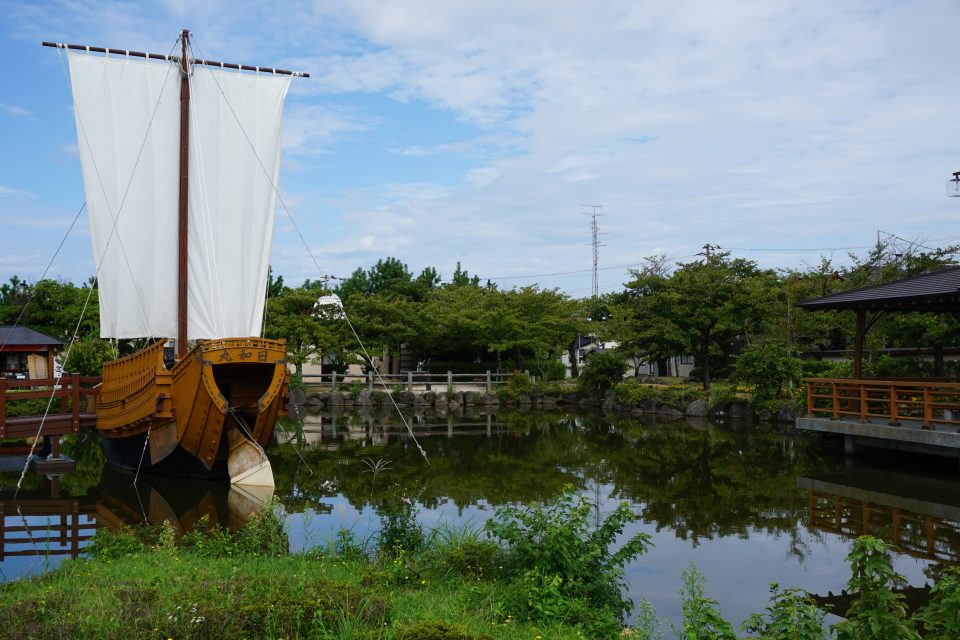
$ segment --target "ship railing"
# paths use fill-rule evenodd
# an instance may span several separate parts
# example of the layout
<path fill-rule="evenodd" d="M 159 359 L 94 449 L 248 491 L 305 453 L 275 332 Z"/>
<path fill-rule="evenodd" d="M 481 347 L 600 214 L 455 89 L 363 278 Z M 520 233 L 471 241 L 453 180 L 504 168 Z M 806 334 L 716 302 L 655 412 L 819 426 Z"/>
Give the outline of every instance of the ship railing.
<path fill-rule="evenodd" d="M 896 379 L 878 378 L 864 379 L 806 378 L 807 417 L 824 417 L 836 420 L 855 419 L 865 422 L 884 422 L 895 427 L 907 422 L 921 425 L 925 429 L 932 429 L 937 426 L 954 427 L 960 426 L 960 382 L 955 379 Z"/>

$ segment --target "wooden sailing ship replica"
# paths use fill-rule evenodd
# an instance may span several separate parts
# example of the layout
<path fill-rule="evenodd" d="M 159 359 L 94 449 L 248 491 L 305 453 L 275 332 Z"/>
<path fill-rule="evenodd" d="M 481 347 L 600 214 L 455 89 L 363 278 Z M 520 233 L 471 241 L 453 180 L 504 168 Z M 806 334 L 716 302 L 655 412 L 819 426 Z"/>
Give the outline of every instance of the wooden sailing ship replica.
<path fill-rule="evenodd" d="M 291 77 L 305 74 L 190 58 L 190 32 L 181 32 L 179 56 L 44 42 L 68 56 L 83 178 L 99 284 L 101 337 L 121 339 L 152 337 L 156 340 L 139 352 L 104 364 L 102 386 L 97 404 L 97 427 L 108 462 L 119 468 L 196 477 L 230 477 L 233 483 L 273 486 L 273 476 L 265 452 L 278 418 L 285 414 L 289 376 L 284 341 L 255 337 L 261 335 L 279 166 L 282 110 Z M 175 336 L 176 360 L 164 361 L 164 344 Z"/>

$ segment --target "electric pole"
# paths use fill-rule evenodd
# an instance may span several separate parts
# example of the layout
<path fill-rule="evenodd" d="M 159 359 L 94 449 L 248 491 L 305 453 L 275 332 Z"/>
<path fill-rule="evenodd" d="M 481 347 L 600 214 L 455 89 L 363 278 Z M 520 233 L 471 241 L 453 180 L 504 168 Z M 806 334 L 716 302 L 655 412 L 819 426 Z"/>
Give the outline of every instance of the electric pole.
<path fill-rule="evenodd" d="M 708 243 L 702 246 L 704 251 L 697 255 L 702 255 L 709 259 L 712 255 L 712 252 L 721 248 L 720 246 Z"/>
<path fill-rule="evenodd" d="M 595 300 L 599 296 L 598 273 L 599 251 L 600 243 L 599 238 L 600 234 L 597 222 L 597 217 L 603 214 L 598 214 L 597 210 L 602 208 L 602 204 L 596 205 L 586 204 L 580 206 L 592 208 L 591 221 L 592 247 L 592 256 L 593 260 L 592 273 L 592 296 Z"/>

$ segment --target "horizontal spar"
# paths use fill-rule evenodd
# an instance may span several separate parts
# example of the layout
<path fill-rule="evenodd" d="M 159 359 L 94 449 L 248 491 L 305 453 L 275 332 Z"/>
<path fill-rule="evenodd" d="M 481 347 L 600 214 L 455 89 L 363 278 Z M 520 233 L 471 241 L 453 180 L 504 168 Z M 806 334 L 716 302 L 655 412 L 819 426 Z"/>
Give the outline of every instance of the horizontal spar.
<path fill-rule="evenodd" d="M 43 41 L 42 46 L 65 49 L 118 55 L 176 62 L 180 62 L 180 57 L 163 54 L 149 53 L 83 45 L 58 43 Z M 191 63 L 214 67 L 258 72 L 309 78 L 309 73 L 265 67 L 261 67 L 201 59 L 192 59 Z"/>

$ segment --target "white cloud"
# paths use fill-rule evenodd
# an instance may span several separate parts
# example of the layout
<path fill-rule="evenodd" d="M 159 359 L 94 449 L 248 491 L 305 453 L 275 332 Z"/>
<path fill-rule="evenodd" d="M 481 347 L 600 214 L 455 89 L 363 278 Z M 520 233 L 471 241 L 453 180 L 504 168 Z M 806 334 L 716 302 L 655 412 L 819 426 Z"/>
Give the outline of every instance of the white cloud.
<path fill-rule="evenodd" d="M 8 115 L 14 117 L 27 118 L 31 118 L 32 114 L 25 108 L 15 105 L 0 103 L 0 112 L 6 113 Z"/>
<path fill-rule="evenodd" d="M 16 196 L 30 198 L 37 198 L 37 195 L 28 191 L 7 186 L 0 184 L 0 197 L 5 196 Z"/>

